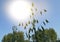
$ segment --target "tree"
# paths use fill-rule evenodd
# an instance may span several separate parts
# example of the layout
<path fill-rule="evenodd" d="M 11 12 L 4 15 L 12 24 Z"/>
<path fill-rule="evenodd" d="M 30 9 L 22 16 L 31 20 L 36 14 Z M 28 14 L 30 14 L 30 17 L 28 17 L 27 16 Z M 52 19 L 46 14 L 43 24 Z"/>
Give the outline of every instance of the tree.
<path fill-rule="evenodd" d="M 35 32 L 38 34 L 32 34 L 34 35 L 38 36 L 37 37 L 38 42 L 56 42 L 57 38 L 57 35 L 54 29 L 52 28 L 48 29 L 44 29 L 44 33 L 41 29 L 39 29 Z M 34 38 L 36 37 L 32 36 L 33 39 L 36 39 Z"/>
<path fill-rule="evenodd" d="M 51 27 L 48 31 L 48 34 L 51 42 L 56 42 L 57 38 L 57 35 L 54 29 L 52 28 Z"/>
<path fill-rule="evenodd" d="M 15 31 L 16 29 L 14 25 L 13 32 L 14 33 L 9 33 L 3 37 L 2 42 L 24 42 L 24 34 L 25 33 L 21 32 L 17 31 L 19 32 Z"/>

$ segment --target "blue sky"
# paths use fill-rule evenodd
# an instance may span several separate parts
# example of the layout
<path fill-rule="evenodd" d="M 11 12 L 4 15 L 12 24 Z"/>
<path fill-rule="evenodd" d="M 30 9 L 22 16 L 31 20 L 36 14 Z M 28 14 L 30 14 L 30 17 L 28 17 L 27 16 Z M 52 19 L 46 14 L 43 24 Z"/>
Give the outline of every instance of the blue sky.
<path fill-rule="evenodd" d="M 46 9 L 47 8 L 48 8 L 47 11 L 46 15 L 47 14 L 48 15 L 44 16 L 44 20 L 45 19 L 47 18 L 50 22 L 49 25 L 48 23 L 46 27 L 49 28 L 49 27 L 54 28 L 58 35 L 59 38 L 60 36 L 60 0 L 43 0 L 42 1 L 44 5 L 44 1 L 47 5 Z M 3 8 L 4 5 L 7 0 L 0 0 L 0 42 L 1 42 L 2 39 L 4 35 L 9 33 L 12 32 L 12 26 L 15 24 L 13 23 L 5 17 L 5 14 Z M 29 0 L 32 2 L 35 2 L 35 4 L 40 4 L 38 3 L 42 0 Z"/>

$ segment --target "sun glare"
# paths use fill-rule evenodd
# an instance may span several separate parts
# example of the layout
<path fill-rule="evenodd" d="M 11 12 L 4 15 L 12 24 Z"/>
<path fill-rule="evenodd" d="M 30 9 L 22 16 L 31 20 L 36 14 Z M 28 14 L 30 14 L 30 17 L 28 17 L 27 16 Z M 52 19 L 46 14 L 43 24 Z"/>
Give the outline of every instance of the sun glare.
<path fill-rule="evenodd" d="M 29 3 L 26 1 L 14 1 L 10 2 L 7 6 L 9 7 L 7 9 L 8 15 L 12 20 L 17 21 L 23 21 L 29 18 L 30 14 L 30 7 L 31 7 Z"/>

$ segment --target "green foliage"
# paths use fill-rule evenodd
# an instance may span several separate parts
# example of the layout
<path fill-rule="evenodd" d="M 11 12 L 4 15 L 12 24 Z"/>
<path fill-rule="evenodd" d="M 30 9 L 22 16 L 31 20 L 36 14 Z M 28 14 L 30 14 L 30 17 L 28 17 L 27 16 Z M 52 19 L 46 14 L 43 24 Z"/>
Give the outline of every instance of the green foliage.
<path fill-rule="evenodd" d="M 25 42 L 29 42 L 29 40 L 25 40 Z"/>
<path fill-rule="evenodd" d="M 50 28 L 51 29 L 44 29 L 44 31 L 43 31 L 40 29 L 39 29 L 35 32 L 37 33 L 32 35 L 32 39 L 35 40 L 35 34 L 37 38 L 37 41 L 40 42 L 56 42 L 57 38 L 57 35 L 54 29 Z M 33 35 L 34 35 L 34 36 L 33 37 Z"/>
<path fill-rule="evenodd" d="M 4 36 L 2 40 L 2 42 L 24 42 L 24 36 L 23 32 L 12 32 L 14 33 L 10 33 Z"/>
<path fill-rule="evenodd" d="M 2 40 L 2 42 L 12 42 L 12 35 L 13 37 L 12 33 L 8 33 L 10 34 L 4 36 Z"/>
<path fill-rule="evenodd" d="M 51 28 L 48 30 L 49 34 L 48 32 L 49 38 L 50 38 L 52 42 L 56 42 L 57 38 L 57 35 L 54 29 Z"/>
<path fill-rule="evenodd" d="M 58 42 L 60 42 L 60 40 L 55 41 Z"/>

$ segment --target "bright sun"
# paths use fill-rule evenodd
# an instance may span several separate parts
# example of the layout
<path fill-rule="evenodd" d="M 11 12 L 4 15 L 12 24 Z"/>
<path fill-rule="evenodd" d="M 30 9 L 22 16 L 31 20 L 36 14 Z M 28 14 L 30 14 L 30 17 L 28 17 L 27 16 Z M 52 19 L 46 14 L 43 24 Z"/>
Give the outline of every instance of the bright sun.
<path fill-rule="evenodd" d="M 20 21 L 22 20 L 23 21 L 29 18 L 30 14 L 30 7 L 31 7 L 29 3 L 26 1 L 13 1 L 9 3 L 8 6 L 7 10 L 8 14 L 11 19 L 17 21 L 15 20 Z"/>

